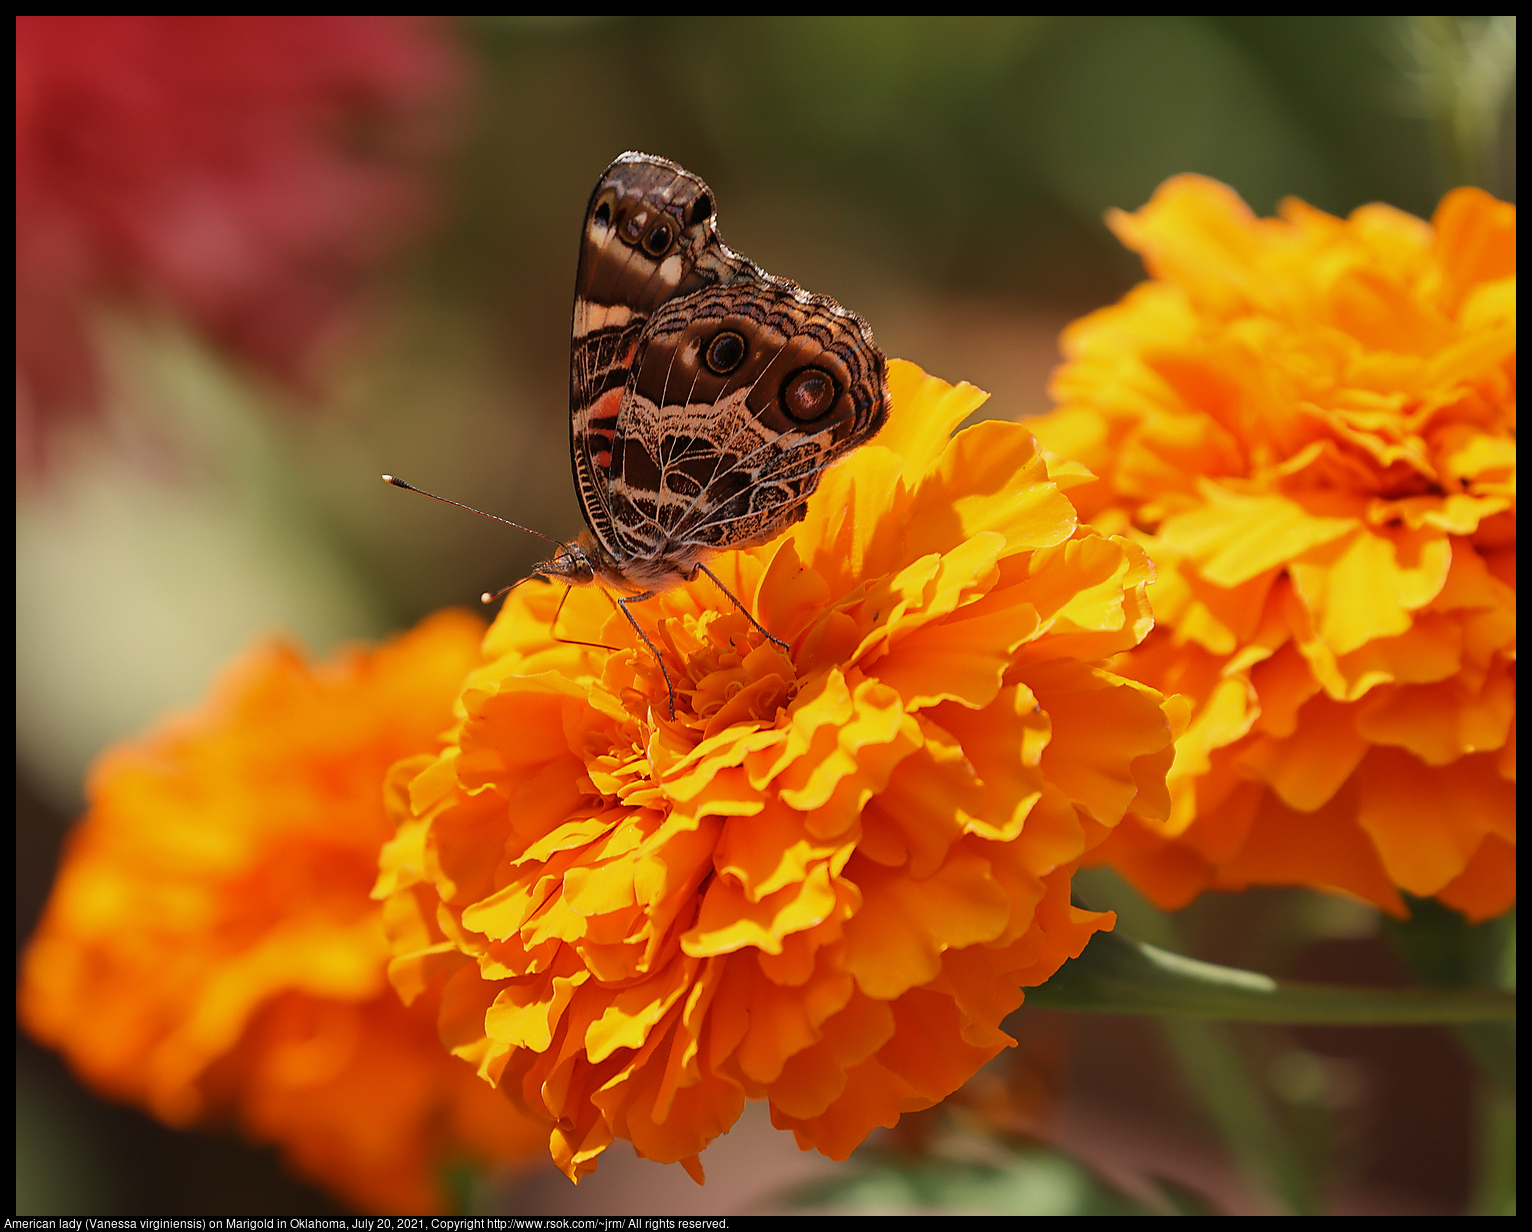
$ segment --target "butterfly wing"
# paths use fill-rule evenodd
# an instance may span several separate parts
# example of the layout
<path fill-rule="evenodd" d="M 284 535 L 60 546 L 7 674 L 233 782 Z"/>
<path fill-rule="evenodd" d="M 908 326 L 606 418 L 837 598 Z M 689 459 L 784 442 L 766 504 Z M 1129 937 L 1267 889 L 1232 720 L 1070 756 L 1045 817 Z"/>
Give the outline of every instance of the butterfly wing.
<path fill-rule="evenodd" d="M 714 285 L 659 305 L 641 333 L 613 426 L 606 492 L 608 517 L 628 549 L 634 582 L 653 587 L 686 575 L 708 552 L 763 542 L 800 518 L 826 467 L 876 434 L 888 417 L 886 364 L 865 322 L 827 297 L 810 295 L 792 283 L 763 274 L 748 284 Z"/>
<path fill-rule="evenodd" d="M 608 485 L 617 420 L 643 332 L 655 311 L 673 299 L 708 287 L 748 281 L 761 275 L 753 265 L 725 247 L 718 238 L 712 192 L 702 180 L 669 161 L 631 152 L 618 157 L 598 181 L 586 211 L 577 276 L 572 338 L 570 447 L 576 490 L 587 526 L 610 558 L 620 562 L 632 552 L 611 514 Z"/>

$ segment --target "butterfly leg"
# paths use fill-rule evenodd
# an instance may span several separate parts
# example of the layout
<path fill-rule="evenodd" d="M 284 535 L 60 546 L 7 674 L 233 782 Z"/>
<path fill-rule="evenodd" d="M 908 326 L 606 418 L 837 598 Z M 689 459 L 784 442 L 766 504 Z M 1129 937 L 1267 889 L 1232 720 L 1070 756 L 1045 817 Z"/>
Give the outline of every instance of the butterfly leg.
<path fill-rule="evenodd" d="M 767 631 L 742 603 L 705 564 L 698 563 L 697 568 L 712 580 L 760 633 L 790 657 L 791 653 L 789 646 L 781 639 Z"/>
<path fill-rule="evenodd" d="M 675 719 L 675 690 L 662 656 L 650 638 L 643 630 L 629 609 L 628 604 L 642 601 L 655 597 L 652 591 L 613 600 L 615 604 L 653 655 L 666 682 L 669 698 L 670 718 Z"/>
<path fill-rule="evenodd" d="M 557 635 L 556 628 L 559 617 L 573 587 L 567 584 L 549 627 L 549 632 L 552 639 L 562 644 L 577 645 L 614 651 L 619 648 L 602 643 L 597 643 L 575 639 L 567 639 Z"/>

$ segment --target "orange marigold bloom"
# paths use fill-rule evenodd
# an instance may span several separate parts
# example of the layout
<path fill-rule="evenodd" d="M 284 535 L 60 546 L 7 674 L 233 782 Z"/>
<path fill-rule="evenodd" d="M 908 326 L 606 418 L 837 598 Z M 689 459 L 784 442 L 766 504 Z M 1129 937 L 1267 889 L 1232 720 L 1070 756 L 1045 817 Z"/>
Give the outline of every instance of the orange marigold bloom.
<path fill-rule="evenodd" d="M 86 1083 L 179 1125 L 233 1117 L 254 1139 L 278 1143 L 296 1169 L 365 1210 L 415 1212 L 440 1209 L 439 1168 L 459 1157 L 487 1163 L 520 1157 L 541 1146 L 542 1133 L 440 1046 L 432 1012 L 404 1008 L 386 981 L 387 945 L 379 906 L 369 898 L 380 844 L 391 834 L 380 789 L 387 767 L 400 756 L 436 747 L 463 679 L 476 663 L 483 626 L 467 614 L 447 612 L 377 650 L 354 651 L 318 669 L 280 645 L 254 650 L 226 674 L 203 711 L 104 754 L 92 771 L 89 812 L 72 836 L 48 908 L 23 958 L 18 1012 L 31 1034 L 62 1051 Z"/>
<path fill-rule="evenodd" d="M 1170 819 L 1122 826 L 1101 852 L 1163 907 L 1181 906 L 1203 889 L 1278 883 L 1341 888 L 1402 916 L 1401 891 L 1438 898 L 1480 921 L 1515 903 L 1515 208 L 1472 188 L 1449 193 L 1430 224 L 1383 205 L 1363 206 L 1344 221 L 1289 199 L 1277 219 L 1257 219 L 1228 187 L 1190 175 L 1168 181 L 1139 213 L 1111 215 L 1113 231 L 1144 258 L 1153 279 L 1066 331 L 1054 413 L 1031 423 L 1046 449 L 1085 464 L 1101 478 L 1074 491 L 1082 516 L 1107 531 L 1131 531 L 1156 561 L 1155 632 L 1120 668 L 1193 702 L 1194 718 L 1178 745 Z"/>
<path fill-rule="evenodd" d="M 553 1158 L 576 1181 L 617 1136 L 648 1159 L 681 1163 L 700 1181 L 699 1151 L 733 1124 L 747 1099 L 769 1099 L 775 1124 L 833 1158 L 844 1159 L 872 1129 L 942 1100 L 1010 1041 L 999 1022 L 1112 918 L 1069 905 L 1073 867 L 1131 808 L 1163 817 L 1173 740 L 1159 693 L 1105 669 L 1103 658 L 1138 643 L 1149 627 L 1146 556 L 1131 542 L 1083 531 L 1025 428 L 995 421 L 950 434 L 986 395 L 891 364 L 892 419 L 879 437 L 828 472 L 801 523 L 768 546 L 723 554 L 710 566 L 793 654 L 766 642 L 708 578 L 675 588 L 637 609 L 676 682 L 673 720 L 659 664 L 596 588 L 570 591 L 557 631 L 601 646 L 571 645 L 552 636 L 559 589 L 529 584 L 512 593 L 484 644 L 491 662 L 470 677 L 448 748 L 397 766 L 390 798 L 401 826 L 379 877 L 398 956 L 390 973 L 407 996 L 442 980 L 442 1037 L 548 1126 Z"/>

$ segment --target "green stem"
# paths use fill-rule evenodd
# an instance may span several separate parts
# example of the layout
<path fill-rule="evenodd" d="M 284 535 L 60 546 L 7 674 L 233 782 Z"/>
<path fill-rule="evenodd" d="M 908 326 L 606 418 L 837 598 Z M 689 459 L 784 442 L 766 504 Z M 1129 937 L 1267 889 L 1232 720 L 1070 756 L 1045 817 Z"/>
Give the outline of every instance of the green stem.
<path fill-rule="evenodd" d="M 1516 1105 L 1514 1093 L 1489 1079 L 1481 1078 L 1477 1090 L 1475 1172 L 1469 1213 L 1475 1215 L 1515 1215 L 1517 1180 L 1516 1139 Z"/>
<path fill-rule="evenodd" d="M 1502 916 L 1475 925 L 1434 900 L 1409 898 L 1410 915 L 1406 920 L 1389 923 L 1388 929 L 1402 957 L 1424 983 L 1444 990 L 1487 985 L 1510 992 L 1516 985 L 1516 914 L 1514 908 Z M 1516 1042 L 1514 1022 L 1456 1024 L 1457 1037 L 1479 1071 L 1476 1089 L 1474 1180 L 1470 1214 L 1514 1214 L 1516 1202 Z"/>
<path fill-rule="evenodd" d="M 1271 1106 L 1230 1025 L 1173 1016 L 1159 1016 L 1155 1026 L 1177 1063 L 1189 1090 L 1238 1167 L 1256 1191 L 1267 1196 L 1287 1214 L 1317 1214 L 1318 1184 L 1288 1126 Z M 1084 891 L 1105 896 L 1117 911 L 1119 926 L 1155 943 L 1162 952 L 1183 949 L 1177 920 L 1159 911 L 1133 889 L 1106 870 L 1094 870 L 1080 878 Z"/>
<path fill-rule="evenodd" d="M 1217 1023 L 1164 1016 L 1159 1023 L 1162 1036 L 1176 1056 L 1185 1077 L 1243 1173 L 1252 1183 L 1284 1205 L 1289 1214 L 1317 1214 L 1315 1186 L 1295 1146 L 1260 1091 L 1229 1029 Z"/>

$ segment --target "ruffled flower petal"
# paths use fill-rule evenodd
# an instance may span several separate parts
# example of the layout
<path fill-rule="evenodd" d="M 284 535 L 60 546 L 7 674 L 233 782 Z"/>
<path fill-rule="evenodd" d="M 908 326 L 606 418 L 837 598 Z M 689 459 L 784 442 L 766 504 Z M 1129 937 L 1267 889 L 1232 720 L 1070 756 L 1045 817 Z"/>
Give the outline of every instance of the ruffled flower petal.
<path fill-rule="evenodd" d="M 560 632 L 618 649 L 559 648 L 549 627 L 555 600 L 534 584 L 513 591 L 485 644 L 494 661 L 474 674 L 460 699 L 460 723 L 440 757 L 396 770 L 408 788 L 390 793 L 399 837 L 384 850 L 378 892 L 406 925 L 393 930 L 395 984 L 409 997 L 446 961 L 462 1012 L 442 1020 L 443 1039 L 545 1126 L 553 1159 L 576 1181 L 618 1137 L 647 1157 L 701 1171 L 700 1152 L 736 1120 L 746 1099 L 763 1099 L 802 1145 L 842 1159 L 874 1128 L 945 1098 L 1010 1041 L 999 1022 L 1111 918 L 1068 906 L 1069 879 L 1080 858 L 1131 814 L 1166 815 L 1173 735 L 1161 695 L 1105 665 L 1148 633 L 1149 560 L 1138 545 L 1082 529 L 1031 436 L 1013 423 L 983 423 L 952 435 L 984 397 L 896 362 L 889 367 L 894 410 L 885 433 L 825 475 L 803 521 L 773 544 L 718 556 L 709 567 L 790 653 L 765 640 L 707 578 L 634 606 L 676 685 L 676 714 L 655 656 L 594 591 L 571 593 Z"/>
<path fill-rule="evenodd" d="M 1479 920 L 1514 904 L 1514 875 L 1492 865 L 1514 850 L 1515 588 L 1515 208 L 1470 188 L 1448 194 L 1429 225 L 1386 206 L 1366 206 L 1343 220 L 1289 200 L 1275 219 L 1258 219 L 1229 188 L 1195 176 L 1169 180 L 1140 212 L 1111 215 L 1113 231 L 1142 256 L 1153 280 L 1065 331 L 1067 362 L 1053 381 L 1058 409 L 1032 424 L 1045 449 L 1092 472 L 1071 494 L 1092 526 L 1133 536 L 1156 562 L 1155 631 L 1113 668 L 1187 701 L 1192 712 L 1170 775 L 1172 806 L 1166 823 L 1132 818 L 1089 858 L 1112 861 L 1162 906 L 1181 906 L 1202 889 L 1275 881 L 1340 888 L 1402 913 L 1398 890 L 1437 895 Z"/>
<path fill-rule="evenodd" d="M 463 957 L 443 950 L 412 889 L 425 883 L 428 859 L 422 827 L 404 828 L 390 842 L 393 898 L 382 908 L 370 898 L 379 847 L 391 834 L 379 785 L 390 763 L 428 772 L 456 692 L 477 658 L 482 625 L 464 614 L 447 611 L 393 642 L 315 668 L 281 645 L 254 650 L 226 674 L 203 710 L 104 754 L 91 772 L 89 812 L 75 831 L 46 912 L 23 957 L 17 1011 L 29 1032 L 60 1050 L 90 1085 L 179 1126 L 231 1117 L 256 1140 L 277 1144 L 296 1168 L 364 1210 L 416 1213 L 446 1208 L 439 1170 L 459 1158 L 494 1164 L 523 1157 L 544 1135 L 441 1046 L 434 1018 L 454 1012 L 442 980 Z M 407 1011 L 387 984 L 390 945 L 411 949 L 416 959 L 393 973 L 418 1006 Z M 403 782 L 395 775 L 386 792 L 404 808 Z"/>

